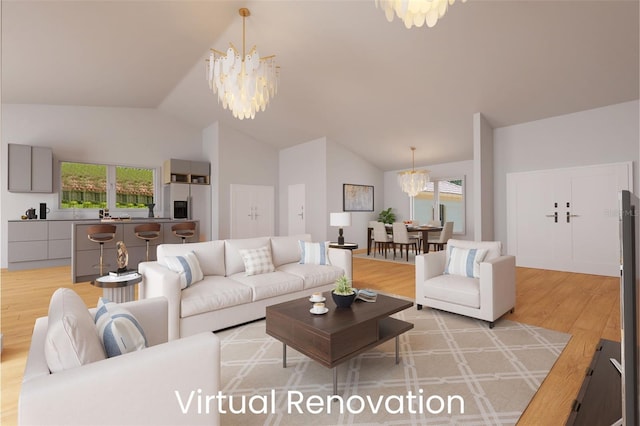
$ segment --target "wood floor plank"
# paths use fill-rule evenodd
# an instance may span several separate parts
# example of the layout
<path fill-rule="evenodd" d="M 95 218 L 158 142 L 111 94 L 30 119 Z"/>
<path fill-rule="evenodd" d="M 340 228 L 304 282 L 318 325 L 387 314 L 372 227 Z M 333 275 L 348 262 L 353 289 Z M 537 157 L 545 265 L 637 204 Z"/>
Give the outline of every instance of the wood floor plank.
<path fill-rule="evenodd" d="M 569 333 L 572 338 L 520 419 L 518 425 L 563 425 L 568 417 L 572 403 L 582 383 L 585 371 L 591 360 L 595 346 L 600 338 L 620 341 L 619 278 L 603 277 L 527 268 L 517 268 L 516 309 L 513 314 L 507 314 L 505 318 Z M 0 328 L 5 337 L 0 366 L 2 394 L 0 423 L 10 425 L 17 424 L 17 402 L 33 325 L 36 318 L 47 314 L 49 299 L 58 287 L 74 288 L 89 307 L 95 306 L 102 291 L 86 283 L 72 285 L 69 266 L 27 271 L 0 271 L 1 288 L 0 295 Z M 354 287 L 369 288 L 411 298 L 415 297 L 415 269 L 413 265 L 358 258 L 353 258 Z"/>

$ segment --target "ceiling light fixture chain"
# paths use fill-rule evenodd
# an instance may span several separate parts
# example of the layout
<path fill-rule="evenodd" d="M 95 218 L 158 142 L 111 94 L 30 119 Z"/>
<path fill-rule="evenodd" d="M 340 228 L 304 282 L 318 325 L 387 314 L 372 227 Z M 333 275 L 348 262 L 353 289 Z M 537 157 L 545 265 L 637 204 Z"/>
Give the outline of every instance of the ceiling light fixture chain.
<path fill-rule="evenodd" d="M 411 171 L 398 172 L 398 180 L 403 192 L 407 193 L 410 197 L 414 197 L 425 190 L 426 186 L 430 179 L 428 170 L 415 170 L 415 147 L 411 147 L 412 155 L 412 167 Z"/>
<path fill-rule="evenodd" d="M 239 13 L 243 20 L 242 35 L 242 53 L 240 54 L 232 43 L 226 53 L 212 49 L 207 63 L 206 76 L 211 90 L 218 95 L 218 101 L 222 103 L 223 108 L 230 110 L 236 119 L 254 118 L 257 111 L 264 111 L 270 100 L 277 92 L 277 84 L 279 69 L 275 63 L 275 55 L 260 58 L 255 46 L 246 54 L 246 17 L 251 16 L 248 8 L 240 8 Z"/>
<path fill-rule="evenodd" d="M 394 14 L 400 18 L 408 29 L 414 26 L 421 27 L 426 23 L 428 27 L 432 27 L 436 25 L 437 21 L 444 16 L 449 5 L 453 5 L 456 0 L 375 0 L 376 7 L 381 7 L 384 11 L 388 21 L 392 22 L 394 18 Z M 467 0 L 460 0 L 464 3 Z"/>

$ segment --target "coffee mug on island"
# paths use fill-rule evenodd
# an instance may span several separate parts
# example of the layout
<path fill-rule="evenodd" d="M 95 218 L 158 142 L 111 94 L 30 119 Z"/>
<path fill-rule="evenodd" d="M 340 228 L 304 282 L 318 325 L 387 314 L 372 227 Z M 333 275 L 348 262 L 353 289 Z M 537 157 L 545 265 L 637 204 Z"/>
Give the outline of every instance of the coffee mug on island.
<path fill-rule="evenodd" d="M 317 313 L 319 313 L 323 312 L 325 308 L 325 304 L 321 302 L 317 302 L 319 303 L 314 303 L 313 307 L 313 311 Z"/>
<path fill-rule="evenodd" d="M 311 297 L 312 301 L 319 301 L 323 299 L 322 294 L 323 293 L 317 292 L 315 293 L 313 293 Z"/>

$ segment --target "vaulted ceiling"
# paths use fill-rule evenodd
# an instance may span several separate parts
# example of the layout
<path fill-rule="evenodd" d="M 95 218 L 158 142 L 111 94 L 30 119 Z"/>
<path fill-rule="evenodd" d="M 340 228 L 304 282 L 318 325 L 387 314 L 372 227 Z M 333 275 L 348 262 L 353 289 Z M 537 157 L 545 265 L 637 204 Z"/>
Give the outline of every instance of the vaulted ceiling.
<path fill-rule="evenodd" d="M 277 147 L 287 147 L 324 136 L 345 146 L 385 171 L 410 167 L 410 146 L 416 146 L 416 164 L 424 165 L 472 159 L 472 115 L 482 112 L 495 128 L 622 102 L 639 99 L 639 4 L 637 0 L 566 1 L 506 1 L 470 0 L 453 4 L 434 28 L 406 28 L 399 20 L 389 23 L 373 0 L 223 1 L 55 1 L 2 0 L 2 102 L 94 106 L 155 108 L 202 128 L 218 121 Z M 275 54 L 281 69 L 278 92 L 265 112 L 259 112 L 254 120 L 238 120 L 220 106 L 205 81 L 204 60 L 210 47 L 225 51 L 230 41 L 240 47 L 242 39 L 242 20 L 238 13 L 240 6 L 252 10 L 247 22 L 247 46 L 256 45 L 262 56 Z"/>

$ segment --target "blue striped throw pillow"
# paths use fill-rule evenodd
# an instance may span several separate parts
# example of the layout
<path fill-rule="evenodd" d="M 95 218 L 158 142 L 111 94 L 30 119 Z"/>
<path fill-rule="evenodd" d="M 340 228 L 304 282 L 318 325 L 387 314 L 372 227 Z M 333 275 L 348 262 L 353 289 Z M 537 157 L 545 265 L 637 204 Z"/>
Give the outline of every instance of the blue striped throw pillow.
<path fill-rule="evenodd" d="M 163 257 L 158 261 L 162 264 L 173 271 L 178 273 L 180 278 L 181 289 L 184 289 L 202 280 L 204 276 L 197 257 L 193 251 L 191 251 L 182 256 L 167 256 Z"/>
<path fill-rule="evenodd" d="M 299 243 L 301 251 L 301 255 L 300 264 L 306 264 L 329 265 L 330 263 L 328 255 L 329 241 L 315 243 L 299 240 Z"/>
<path fill-rule="evenodd" d="M 467 249 L 456 247 L 447 247 L 449 259 L 444 272 L 446 274 L 451 274 L 460 275 L 468 277 L 479 278 L 479 265 L 484 259 L 487 253 L 488 249 Z"/>
<path fill-rule="evenodd" d="M 106 353 L 108 357 L 111 357 L 143 349 L 148 346 L 145 334 L 139 322 L 129 311 L 117 304 L 100 297 L 95 318 L 95 323 Z"/>

